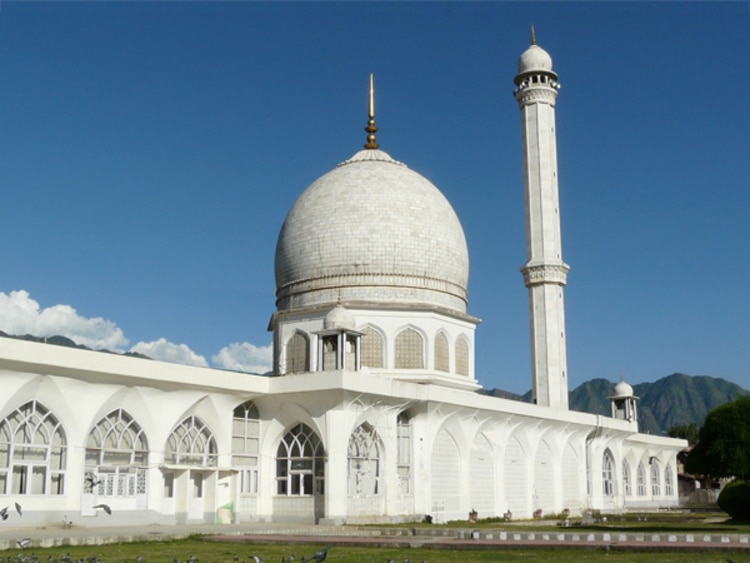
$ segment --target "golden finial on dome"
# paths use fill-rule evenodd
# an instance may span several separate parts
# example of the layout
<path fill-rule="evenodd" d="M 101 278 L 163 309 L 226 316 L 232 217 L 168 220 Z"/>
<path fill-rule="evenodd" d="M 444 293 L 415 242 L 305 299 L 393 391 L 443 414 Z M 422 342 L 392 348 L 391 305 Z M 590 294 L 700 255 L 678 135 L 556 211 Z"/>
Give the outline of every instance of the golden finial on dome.
<path fill-rule="evenodd" d="M 535 29 L 533 23 L 531 26 L 531 43 L 532 45 L 536 45 Z"/>
<path fill-rule="evenodd" d="M 378 130 L 375 124 L 374 115 L 375 115 L 374 102 L 374 77 L 371 72 L 370 77 L 369 104 L 369 119 L 367 127 L 364 130 L 368 133 L 367 142 L 363 147 L 367 149 L 378 149 L 379 147 L 376 141 L 376 136 L 375 134 Z"/>

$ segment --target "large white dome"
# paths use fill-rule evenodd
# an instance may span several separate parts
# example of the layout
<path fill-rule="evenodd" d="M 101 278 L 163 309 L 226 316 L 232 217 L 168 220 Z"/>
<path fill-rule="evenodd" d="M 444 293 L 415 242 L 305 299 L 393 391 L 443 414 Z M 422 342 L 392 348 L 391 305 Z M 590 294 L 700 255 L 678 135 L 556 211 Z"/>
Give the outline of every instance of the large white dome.
<path fill-rule="evenodd" d="M 459 219 L 443 194 L 428 180 L 380 150 L 370 149 L 361 151 L 316 181 L 299 197 L 286 218 L 277 242 L 275 265 L 278 311 L 329 305 L 339 302 L 439 308 L 466 313 L 469 264 L 467 244 Z"/>

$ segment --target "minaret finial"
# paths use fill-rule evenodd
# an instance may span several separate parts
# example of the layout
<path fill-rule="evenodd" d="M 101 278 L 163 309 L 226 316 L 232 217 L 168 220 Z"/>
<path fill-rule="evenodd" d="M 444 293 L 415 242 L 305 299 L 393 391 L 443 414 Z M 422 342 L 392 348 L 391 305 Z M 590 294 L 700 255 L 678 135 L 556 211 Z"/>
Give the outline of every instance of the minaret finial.
<path fill-rule="evenodd" d="M 367 142 L 363 147 L 367 149 L 378 149 L 379 147 L 376 141 L 376 136 L 375 134 L 378 130 L 375 124 L 374 91 L 374 77 L 372 73 L 370 75 L 369 104 L 369 119 L 368 124 L 365 130 L 368 134 L 367 138 Z"/>
<path fill-rule="evenodd" d="M 531 43 L 532 45 L 536 45 L 535 29 L 533 23 L 531 26 Z"/>

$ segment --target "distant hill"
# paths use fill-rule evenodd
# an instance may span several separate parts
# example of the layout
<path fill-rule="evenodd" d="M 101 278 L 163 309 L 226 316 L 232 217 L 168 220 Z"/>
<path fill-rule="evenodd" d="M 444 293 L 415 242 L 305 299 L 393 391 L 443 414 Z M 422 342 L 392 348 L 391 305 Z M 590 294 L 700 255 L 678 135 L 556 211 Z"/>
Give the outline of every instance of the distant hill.
<path fill-rule="evenodd" d="M 78 344 L 69 338 L 64 336 L 56 335 L 48 337 L 39 337 L 28 334 L 22 335 L 10 335 L 0 330 L 0 337 L 15 339 L 48 344 L 66 347 L 76 348 L 86 350 L 92 350 L 89 347 Z M 108 350 L 97 350 L 98 352 L 109 353 L 114 353 L 120 355 L 135 357 L 143 359 L 152 359 L 143 354 L 135 352 L 111 352 Z"/>
<path fill-rule="evenodd" d="M 677 425 L 686 425 L 694 422 L 700 426 L 707 413 L 714 408 L 732 400 L 739 395 L 748 394 L 747 390 L 723 379 L 706 376 L 692 376 L 676 373 L 651 383 L 641 383 L 633 386 L 635 395 L 640 398 L 638 405 L 639 428 L 640 432 L 662 435 L 666 435 L 669 429 Z M 610 416 L 611 412 L 610 402 L 608 398 L 612 394 L 615 382 L 600 378 L 585 382 L 570 392 L 569 398 L 570 410 Z M 494 389 L 483 393 L 495 396 L 527 402 L 531 401 L 531 392 L 521 395 Z"/>

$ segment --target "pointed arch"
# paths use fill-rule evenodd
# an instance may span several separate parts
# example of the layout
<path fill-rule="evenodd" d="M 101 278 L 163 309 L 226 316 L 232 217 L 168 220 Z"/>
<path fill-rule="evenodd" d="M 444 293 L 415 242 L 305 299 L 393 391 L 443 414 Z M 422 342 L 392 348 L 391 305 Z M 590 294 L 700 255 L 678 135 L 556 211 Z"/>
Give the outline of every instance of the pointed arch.
<path fill-rule="evenodd" d="M 637 468 L 636 484 L 637 490 L 637 496 L 642 497 L 646 497 L 646 477 L 645 466 L 641 460 Z"/>
<path fill-rule="evenodd" d="M 456 369 L 455 367 L 456 374 L 467 376 L 470 374 L 469 363 L 469 346 L 468 339 L 463 335 L 458 337 L 456 344 L 456 351 L 455 355 Z"/>
<path fill-rule="evenodd" d="M 665 496 L 674 496 L 674 480 L 673 473 L 671 464 L 667 462 L 664 472 L 664 480 L 665 490 L 664 492 Z"/>
<path fill-rule="evenodd" d="M 496 484 L 495 477 L 494 450 L 489 441 L 483 434 L 479 433 L 475 437 L 472 443 L 471 448 L 469 465 L 470 469 L 470 505 L 472 509 L 477 511 L 480 517 L 496 516 L 495 499 Z"/>
<path fill-rule="evenodd" d="M 381 475 L 381 445 L 380 440 L 376 432 L 367 422 L 354 429 L 349 439 L 348 450 L 348 495 L 356 497 L 378 495 L 382 492 L 380 483 Z"/>
<path fill-rule="evenodd" d="M 412 454 L 412 419 L 406 410 L 398 414 L 396 423 L 397 429 L 397 472 L 399 484 L 399 490 L 400 494 L 405 495 L 411 494 Z"/>
<path fill-rule="evenodd" d="M 19 407 L 0 422 L 0 494 L 13 495 L 64 495 L 67 446 L 65 432 L 57 417 L 48 409 L 36 400 L 31 400 Z"/>
<path fill-rule="evenodd" d="M 622 477 L 625 497 L 631 497 L 633 493 L 632 482 L 631 470 L 629 462 L 625 459 L 623 459 L 622 468 Z"/>
<path fill-rule="evenodd" d="M 433 444 L 431 457 L 432 477 L 432 493 L 433 511 L 439 519 L 444 520 L 446 514 L 457 513 L 460 506 L 461 492 L 457 485 L 461 482 L 459 451 L 456 441 L 446 429 L 442 428 L 438 433 Z"/>
<path fill-rule="evenodd" d="M 449 348 L 447 336 L 442 330 L 436 334 L 434 342 L 434 368 L 436 371 L 449 372 L 450 370 L 449 355 Z"/>
<path fill-rule="evenodd" d="M 563 501 L 563 506 L 573 509 L 578 508 L 582 503 L 581 495 L 582 469 L 579 455 L 572 443 L 568 441 L 563 449 L 562 460 Z"/>
<path fill-rule="evenodd" d="M 260 437 L 260 416 L 257 408 L 251 400 L 237 406 L 233 411 L 232 426 L 232 466 L 238 470 L 241 494 L 256 494 L 258 490 L 258 468 Z"/>
<path fill-rule="evenodd" d="M 602 492 L 605 498 L 615 496 L 615 462 L 614 457 L 610 449 L 606 448 L 603 454 L 602 463 Z"/>
<path fill-rule="evenodd" d="M 309 339 L 307 335 L 298 330 L 289 340 L 286 345 L 286 373 L 303 373 L 310 371 L 310 352 Z"/>
<path fill-rule="evenodd" d="M 384 338 L 382 332 L 373 326 L 368 325 L 362 329 L 361 352 L 361 367 L 384 368 Z"/>
<path fill-rule="evenodd" d="M 167 440 L 165 451 L 165 459 L 167 463 L 206 467 L 217 465 L 218 451 L 216 441 L 213 433 L 207 425 L 195 415 L 190 415 L 174 428 Z"/>
<path fill-rule="evenodd" d="M 395 343 L 395 369 L 424 369 L 424 338 L 422 334 L 413 328 L 405 328 L 396 336 Z"/>
<path fill-rule="evenodd" d="M 545 514 L 554 510 L 554 489 L 555 485 L 553 456 L 552 451 L 549 445 L 545 440 L 541 440 L 537 447 L 534 463 L 534 492 L 533 496 L 534 502 L 533 510 L 542 509 Z"/>
<path fill-rule="evenodd" d="M 655 497 L 661 496 L 661 479 L 659 463 L 656 459 L 652 457 L 649 461 L 650 465 L 651 491 L 652 496 Z"/>
<path fill-rule="evenodd" d="M 149 450 L 146 435 L 140 426 L 125 409 L 118 408 L 101 418 L 88 434 L 85 452 L 85 466 L 86 480 L 84 484 L 84 492 L 95 492 L 98 496 L 121 497 L 130 497 L 146 494 L 146 470 Z"/>
<path fill-rule="evenodd" d="M 325 454 L 321 440 L 315 432 L 305 424 L 299 423 L 289 430 L 281 441 L 277 450 L 276 465 L 277 494 L 289 496 L 308 496 L 324 493 L 324 470 Z"/>
<path fill-rule="evenodd" d="M 528 489 L 528 480 L 526 468 L 526 454 L 519 440 L 516 436 L 511 436 L 506 445 L 504 459 L 504 478 L 507 509 L 514 514 L 521 515 L 529 514 L 528 504 L 529 500 Z"/>

